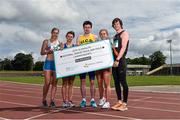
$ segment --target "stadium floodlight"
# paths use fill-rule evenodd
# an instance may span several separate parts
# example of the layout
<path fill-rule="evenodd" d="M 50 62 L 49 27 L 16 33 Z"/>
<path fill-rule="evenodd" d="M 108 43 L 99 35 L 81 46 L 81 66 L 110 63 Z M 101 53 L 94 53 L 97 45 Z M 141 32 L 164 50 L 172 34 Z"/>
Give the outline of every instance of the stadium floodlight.
<path fill-rule="evenodd" d="M 170 75 L 174 74 L 173 73 L 172 68 L 172 45 L 171 47 L 172 40 L 171 39 L 166 41 L 169 43 L 170 43 Z"/>

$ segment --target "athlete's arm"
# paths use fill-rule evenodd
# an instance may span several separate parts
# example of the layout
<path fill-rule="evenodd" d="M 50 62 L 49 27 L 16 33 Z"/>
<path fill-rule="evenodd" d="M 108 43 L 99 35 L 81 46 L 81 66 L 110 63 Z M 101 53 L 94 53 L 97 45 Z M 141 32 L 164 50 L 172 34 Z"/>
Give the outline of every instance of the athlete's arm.
<path fill-rule="evenodd" d="M 118 55 L 117 49 L 116 51 L 114 44 L 112 47 L 112 48 L 116 58 Z"/>
<path fill-rule="evenodd" d="M 116 59 L 116 60 L 120 60 L 124 53 L 126 49 L 128 43 L 129 37 L 128 33 L 125 31 L 125 33 L 124 31 L 120 37 L 122 38 L 122 46 L 120 51 Z"/>
<path fill-rule="evenodd" d="M 53 52 L 51 50 L 47 49 L 48 47 L 48 40 L 44 40 L 42 45 L 40 54 L 42 55 L 51 54 Z"/>
<path fill-rule="evenodd" d="M 60 42 L 59 47 L 60 45 L 60 50 L 63 50 L 64 48 L 64 43 L 62 42 Z"/>
<path fill-rule="evenodd" d="M 97 41 L 98 37 L 97 35 L 94 35 L 95 41 Z"/>

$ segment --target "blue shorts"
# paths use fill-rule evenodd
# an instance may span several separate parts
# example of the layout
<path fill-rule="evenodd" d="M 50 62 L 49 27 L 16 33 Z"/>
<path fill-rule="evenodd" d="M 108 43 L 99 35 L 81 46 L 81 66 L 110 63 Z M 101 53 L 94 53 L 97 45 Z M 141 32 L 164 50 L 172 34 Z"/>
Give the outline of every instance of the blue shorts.
<path fill-rule="evenodd" d="M 47 70 L 55 71 L 55 65 L 54 60 L 48 60 L 46 59 L 44 63 L 44 67 L 42 68 L 46 71 Z"/>
<path fill-rule="evenodd" d="M 95 71 L 91 71 L 93 72 L 88 72 L 89 78 L 91 80 L 95 80 Z M 80 74 L 80 79 L 86 79 L 86 73 L 82 73 L 84 74 Z"/>

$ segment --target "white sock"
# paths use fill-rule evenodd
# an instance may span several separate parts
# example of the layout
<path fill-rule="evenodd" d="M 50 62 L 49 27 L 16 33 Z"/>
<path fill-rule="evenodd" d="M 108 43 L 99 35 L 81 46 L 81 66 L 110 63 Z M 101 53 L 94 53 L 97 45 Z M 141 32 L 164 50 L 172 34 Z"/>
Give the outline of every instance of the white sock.
<path fill-rule="evenodd" d="M 84 101 L 86 101 L 86 98 L 81 99 Z"/>
<path fill-rule="evenodd" d="M 127 103 L 124 102 L 124 105 L 127 106 Z"/>
<path fill-rule="evenodd" d="M 95 101 L 93 97 L 91 100 L 91 101 Z"/>
<path fill-rule="evenodd" d="M 106 98 L 104 97 L 103 98 L 106 102 Z"/>

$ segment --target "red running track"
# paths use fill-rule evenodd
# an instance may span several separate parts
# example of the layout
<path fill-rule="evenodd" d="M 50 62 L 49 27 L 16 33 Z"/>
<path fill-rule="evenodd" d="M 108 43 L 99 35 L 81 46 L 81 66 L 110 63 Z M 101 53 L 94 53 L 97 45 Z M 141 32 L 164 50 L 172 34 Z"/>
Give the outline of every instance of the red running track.
<path fill-rule="evenodd" d="M 73 108 L 67 108 L 65 109 L 61 107 L 62 102 L 62 98 L 60 94 L 60 87 L 58 87 L 56 99 L 57 108 L 53 109 L 44 109 L 40 107 L 41 102 L 42 90 L 42 85 L 37 85 L 17 83 L 0 81 L 0 119 L 30 119 L 180 119 L 180 93 L 162 93 L 142 92 L 130 91 L 129 95 L 128 110 L 123 112 L 119 111 L 114 111 L 110 109 L 92 108 L 91 107 L 81 108 L 78 107 L 81 100 L 81 97 L 79 88 L 74 88 L 73 100 L 77 107 Z M 113 89 L 110 101 L 111 105 L 116 102 L 116 95 Z M 87 101 L 89 101 L 90 97 L 89 91 L 87 91 Z M 98 101 L 98 94 L 96 94 L 96 101 Z"/>

